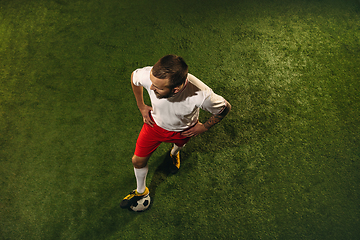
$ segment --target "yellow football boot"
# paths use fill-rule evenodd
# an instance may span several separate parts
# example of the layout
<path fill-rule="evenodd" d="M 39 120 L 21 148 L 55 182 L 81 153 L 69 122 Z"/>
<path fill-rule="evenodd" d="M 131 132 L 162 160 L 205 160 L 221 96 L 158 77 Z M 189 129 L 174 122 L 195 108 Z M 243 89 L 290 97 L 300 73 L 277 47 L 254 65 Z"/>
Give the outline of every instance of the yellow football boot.
<path fill-rule="evenodd" d="M 135 190 L 133 191 L 128 195 L 124 198 L 120 204 L 120 207 L 123 208 L 128 208 L 134 204 L 141 199 L 145 197 L 149 194 L 149 190 L 146 186 L 145 192 L 140 194 Z"/>

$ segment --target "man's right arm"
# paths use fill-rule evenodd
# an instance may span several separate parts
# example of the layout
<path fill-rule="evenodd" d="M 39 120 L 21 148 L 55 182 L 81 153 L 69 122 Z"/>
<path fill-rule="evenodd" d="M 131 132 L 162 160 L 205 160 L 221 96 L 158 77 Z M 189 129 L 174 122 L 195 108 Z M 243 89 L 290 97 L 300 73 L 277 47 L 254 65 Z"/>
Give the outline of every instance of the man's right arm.
<path fill-rule="evenodd" d="M 143 94 L 143 87 L 141 86 L 136 86 L 133 82 L 133 74 L 135 73 L 132 73 L 131 78 L 131 84 L 132 88 L 137 104 L 138 107 L 142 115 L 144 122 L 151 126 L 153 126 L 154 123 L 150 117 L 149 113 L 152 109 L 152 107 L 148 106 L 144 103 Z"/>

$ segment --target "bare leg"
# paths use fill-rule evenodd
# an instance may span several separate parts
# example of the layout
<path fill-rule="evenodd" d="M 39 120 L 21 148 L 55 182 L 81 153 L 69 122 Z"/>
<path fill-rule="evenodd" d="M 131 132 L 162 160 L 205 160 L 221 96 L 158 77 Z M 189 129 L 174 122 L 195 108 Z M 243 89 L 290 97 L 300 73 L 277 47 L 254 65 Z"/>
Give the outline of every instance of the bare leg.
<path fill-rule="evenodd" d="M 142 168 L 146 166 L 149 159 L 151 155 L 147 157 L 139 157 L 135 155 L 132 157 L 132 161 L 134 168 Z"/>

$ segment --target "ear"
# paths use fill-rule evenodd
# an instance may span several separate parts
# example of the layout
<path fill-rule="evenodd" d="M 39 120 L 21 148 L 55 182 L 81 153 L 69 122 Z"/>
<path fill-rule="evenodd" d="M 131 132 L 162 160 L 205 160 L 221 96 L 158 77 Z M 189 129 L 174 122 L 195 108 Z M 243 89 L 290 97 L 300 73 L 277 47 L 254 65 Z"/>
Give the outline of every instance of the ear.
<path fill-rule="evenodd" d="M 174 89 L 172 90 L 174 94 L 178 93 L 180 91 L 180 87 L 174 87 L 176 88 L 172 88 Z"/>

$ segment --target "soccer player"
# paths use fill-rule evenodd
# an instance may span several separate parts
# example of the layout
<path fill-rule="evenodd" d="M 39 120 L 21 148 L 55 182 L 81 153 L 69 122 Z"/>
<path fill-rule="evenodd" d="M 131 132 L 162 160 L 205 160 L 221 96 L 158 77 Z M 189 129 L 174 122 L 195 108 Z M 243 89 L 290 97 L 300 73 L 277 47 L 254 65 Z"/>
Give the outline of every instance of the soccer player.
<path fill-rule="evenodd" d="M 169 154 L 173 164 L 172 169 L 174 174 L 180 169 L 180 156 L 179 152 L 191 138 L 207 131 L 213 126 L 219 122 L 229 113 L 231 106 L 224 98 L 214 93 L 210 88 L 197 78 L 188 72 L 188 67 L 183 58 L 175 55 L 166 55 L 159 60 L 153 67 L 146 67 L 135 70 L 131 76 L 131 83 L 134 95 L 139 109 L 142 115 L 144 123 L 137 140 L 136 145 L 135 152 L 132 158 L 137 185 L 137 188 L 124 198 L 120 205 L 123 208 L 128 208 L 136 202 L 149 194 L 149 190 L 146 186 L 146 178 L 148 171 L 148 167 L 147 162 L 152 154 L 162 142 L 169 142 L 174 144 Z M 204 124 L 198 121 L 200 108 L 213 114 Z M 147 89 L 151 102 L 151 107 L 145 104 L 143 98 L 143 88 Z"/>

